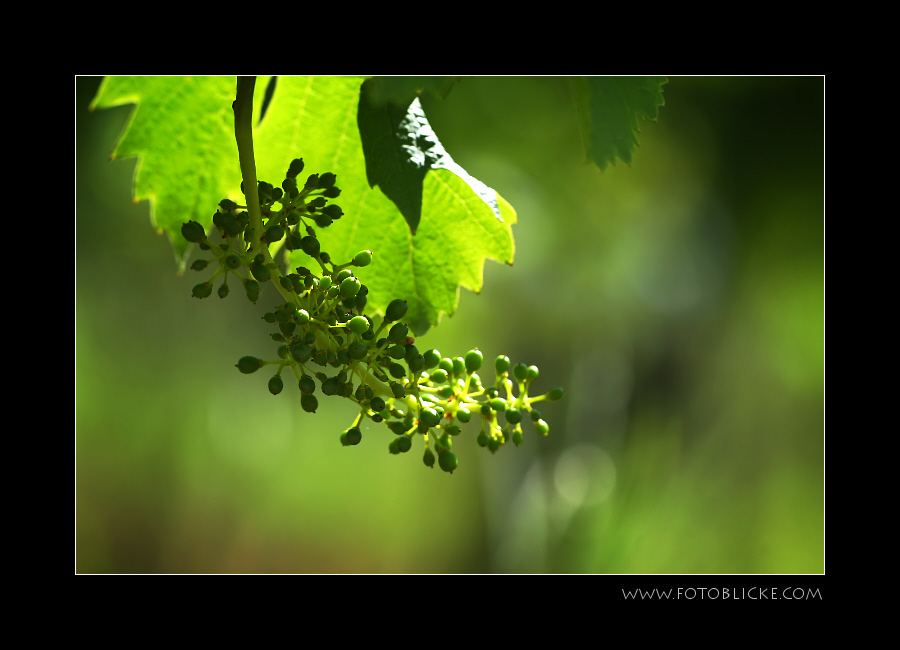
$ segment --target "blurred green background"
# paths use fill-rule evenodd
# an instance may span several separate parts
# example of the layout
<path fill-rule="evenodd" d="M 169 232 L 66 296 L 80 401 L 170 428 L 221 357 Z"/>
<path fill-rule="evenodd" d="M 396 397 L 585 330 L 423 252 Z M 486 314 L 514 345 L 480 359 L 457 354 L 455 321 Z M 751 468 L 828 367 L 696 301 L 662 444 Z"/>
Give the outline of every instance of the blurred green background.
<path fill-rule="evenodd" d="M 544 439 L 527 427 L 523 446 L 508 445 L 493 455 L 475 444 L 476 425 L 469 425 L 454 446 L 461 465 L 452 476 L 423 466 L 419 449 L 398 457 L 387 454 L 388 430 L 370 423 L 359 446 L 343 448 L 337 439 L 355 415 L 345 400 L 326 400 L 315 415 L 304 413 L 289 391 L 274 399 L 266 390 L 266 377 L 241 375 L 233 366 L 241 355 L 270 353 L 260 315 L 278 299 L 271 287 L 255 308 L 240 297 L 199 302 L 190 296 L 197 274 L 178 275 L 169 243 L 151 228 L 148 205 L 130 198 L 135 159 L 107 161 L 131 108 L 86 111 L 101 78 L 76 76 L 76 571 L 82 573 L 820 573 L 824 571 L 824 77 L 671 77 L 657 123 L 643 122 L 633 163 L 600 171 L 586 164 L 568 84 L 563 77 L 466 77 L 442 100 L 425 95 L 422 106 L 446 149 L 467 171 L 499 191 L 518 211 L 515 266 L 487 262 L 481 295 L 462 290 L 458 312 L 416 343 L 454 357 L 478 345 L 488 360 L 501 353 L 541 369 L 534 393 L 564 385 L 566 397 L 541 409 L 552 430 Z"/>

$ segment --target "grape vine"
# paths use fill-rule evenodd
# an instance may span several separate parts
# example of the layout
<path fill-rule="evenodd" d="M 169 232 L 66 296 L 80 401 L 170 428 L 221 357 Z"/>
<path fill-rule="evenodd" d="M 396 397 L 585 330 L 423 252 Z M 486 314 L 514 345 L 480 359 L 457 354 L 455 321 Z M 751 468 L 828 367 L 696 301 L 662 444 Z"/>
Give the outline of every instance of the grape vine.
<path fill-rule="evenodd" d="M 564 395 L 561 387 L 533 396 L 528 394 L 539 375 L 539 368 L 521 363 L 512 366 L 508 357 L 501 355 L 494 361 L 495 381 L 487 385 L 479 375 L 484 359 L 478 348 L 468 351 L 464 357 L 443 357 L 436 348 L 420 352 L 406 322 L 407 302 L 402 297 L 391 301 L 382 317 L 365 314 L 368 289 L 356 272 L 370 264 L 375 252 L 362 249 L 349 261 L 338 263 L 321 246 L 315 230 L 330 227 L 345 214 L 339 205 L 328 202 L 341 196 L 335 173 L 312 173 L 300 184 L 305 165 L 301 157 L 291 161 L 279 188 L 256 178 L 251 127 L 254 78 L 239 78 L 233 107 L 246 206 L 224 198 L 212 218 L 220 242 L 212 243 L 202 225 L 192 220 L 181 226 L 182 237 L 213 257 L 195 260 L 190 268 L 199 272 L 215 264 L 214 275 L 191 290 L 195 298 L 210 297 L 216 282 L 221 278 L 216 294 L 222 299 L 230 295 L 229 276 L 237 278 L 250 302 L 258 302 L 261 283 L 272 282 L 286 301 L 262 317 L 275 330 L 269 335 L 278 346 L 274 358 L 267 360 L 245 355 L 235 365 L 241 373 L 252 374 L 269 365 L 276 371 L 268 382 L 268 390 L 275 396 L 284 391 L 283 375 L 292 376 L 298 385 L 302 409 L 314 414 L 320 405 L 317 394 L 349 398 L 360 410 L 352 424 L 339 437 L 346 447 L 361 443 L 361 424 L 365 418 L 384 424 L 392 436 L 387 448 L 392 455 L 409 452 L 416 434 L 424 439 L 423 464 L 453 473 L 459 462 L 452 450 L 453 440 L 473 417 L 481 417 L 477 444 L 494 452 L 510 440 L 517 446 L 523 442 L 523 422 L 530 419 L 536 432 L 546 436 L 550 428 L 534 405 L 543 400 L 558 400 Z M 314 260 L 319 268 L 294 267 L 282 269 L 272 258 L 268 245 L 282 242 L 287 251 L 301 250 Z"/>

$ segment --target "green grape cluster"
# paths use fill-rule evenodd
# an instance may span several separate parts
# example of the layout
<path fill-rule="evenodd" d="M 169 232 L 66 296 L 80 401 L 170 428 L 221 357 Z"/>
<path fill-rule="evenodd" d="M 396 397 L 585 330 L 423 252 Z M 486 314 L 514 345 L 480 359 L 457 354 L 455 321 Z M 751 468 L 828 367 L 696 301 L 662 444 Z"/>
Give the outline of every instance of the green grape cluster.
<path fill-rule="evenodd" d="M 476 348 L 462 357 L 444 357 L 435 348 L 420 352 L 404 320 L 408 302 L 398 298 L 390 303 L 377 321 L 365 313 L 368 289 L 355 272 L 371 263 L 373 251 L 362 250 L 346 263 L 338 264 L 322 249 L 311 223 L 326 228 L 343 215 L 341 208 L 326 201 L 339 195 L 335 174 L 312 174 L 300 189 L 295 179 L 303 170 L 302 158 L 292 162 L 280 189 L 259 181 L 258 194 L 264 219 L 261 246 L 284 239 L 287 250 L 302 250 L 320 266 L 320 275 L 302 266 L 284 274 L 261 253 L 253 250 L 253 236 L 247 213 L 230 200 L 223 200 L 212 220 L 223 240 L 219 245 L 210 244 L 201 225 L 191 221 L 181 228 L 184 237 L 215 256 L 211 259 L 195 261 L 191 268 L 201 271 L 214 261 L 219 265 L 211 279 L 194 287 L 193 295 L 201 299 L 210 296 L 215 279 L 224 276 L 217 294 L 228 296 L 228 273 L 239 277 L 251 302 L 258 300 L 260 283 L 276 280 L 290 299 L 262 317 L 275 330 L 269 335 L 278 346 L 275 359 L 265 360 L 246 355 L 235 365 L 241 373 L 250 374 L 271 365 L 275 370 L 267 389 L 275 396 L 284 390 L 283 375 L 294 374 L 304 412 L 316 413 L 320 395 L 342 397 L 355 403 L 360 411 L 351 426 L 340 435 L 341 445 L 352 446 L 362 442 L 361 425 L 364 419 L 383 424 L 392 435 L 387 450 L 393 455 L 409 452 L 414 438 L 421 434 L 424 444 L 423 464 L 452 473 L 459 463 L 452 449 L 453 440 L 473 417 L 481 418 L 477 443 L 494 453 L 510 440 L 517 446 L 524 440 L 523 422 L 530 421 L 536 433 L 546 436 L 550 428 L 533 404 L 545 400 L 557 401 L 564 395 L 561 387 L 532 396 L 528 394 L 539 375 L 537 366 L 511 365 L 506 355 L 494 361 L 495 380 L 489 385 L 480 378 L 484 355 Z"/>

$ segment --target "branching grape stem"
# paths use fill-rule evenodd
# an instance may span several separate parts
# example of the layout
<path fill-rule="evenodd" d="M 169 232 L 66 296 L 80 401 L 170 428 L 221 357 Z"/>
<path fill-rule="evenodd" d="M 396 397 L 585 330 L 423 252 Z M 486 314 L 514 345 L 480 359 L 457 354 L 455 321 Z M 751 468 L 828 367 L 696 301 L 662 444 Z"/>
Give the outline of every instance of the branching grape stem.
<path fill-rule="evenodd" d="M 281 274 L 270 253 L 268 245 L 261 242 L 260 238 L 264 232 L 261 211 L 257 189 L 258 185 L 253 142 L 252 128 L 253 97 L 256 80 L 255 76 L 237 78 L 236 98 L 233 104 L 235 131 L 235 136 L 239 154 L 239 160 L 252 233 L 250 250 L 261 251 L 265 258 L 265 262 L 272 270 L 271 282 L 288 303 L 299 304 L 297 296 L 287 291 L 280 283 Z"/>

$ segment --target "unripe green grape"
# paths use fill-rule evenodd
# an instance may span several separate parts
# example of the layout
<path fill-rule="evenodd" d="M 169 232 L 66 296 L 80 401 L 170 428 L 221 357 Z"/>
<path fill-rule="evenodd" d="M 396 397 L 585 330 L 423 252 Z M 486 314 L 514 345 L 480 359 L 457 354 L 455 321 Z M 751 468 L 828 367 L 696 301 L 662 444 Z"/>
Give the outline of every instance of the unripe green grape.
<path fill-rule="evenodd" d="M 497 440 L 491 437 L 488 442 L 488 447 L 491 452 L 494 453 L 498 450 L 501 443 Z"/>
<path fill-rule="evenodd" d="M 439 368 L 445 371 L 448 375 L 453 373 L 453 363 L 451 359 L 447 358 L 442 358 L 439 363 Z"/>
<path fill-rule="evenodd" d="M 477 437 L 477 444 L 482 447 L 487 447 L 489 443 L 490 438 L 482 431 Z"/>
<path fill-rule="evenodd" d="M 505 412 L 505 416 L 508 423 L 514 424 L 518 424 L 522 419 L 522 414 L 520 410 L 513 408 L 508 408 Z"/>
<path fill-rule="evenodd" d="M 336 175 L 330 172 L 327 172 L 320 175 L 318 182 L 318 189 L 326 189 L 333 186 L 336 180 Z"/>
<path fill-rule="evenodd" d="M 348 328 L 356 334 L 361 335 L 369 329 L 369 322 L 365 317 L 361 316 L 356 316 L 348 322 Z"/>
<path fill-rule="evenodd" d="M 347 437 L 347 433 L 346 431 L 341 434 L 340 439 L 342 446 L 349 446 L 350 443 L 348 442 Z"/>
<path fill-rule="evenodd" d="M 296 342 L 290 346 L 290 352 L 292 357 L 297 361 L 301 363 L 308 361 L 312 354 L 312 350 L 304 343 L 300 342 Z"/>
<path fill-rule="evenodd" d="M 402 439 L 398 437 L 393 439 L 389 444 L 389 452 L 396 455 L 400 453 L 399 444 L 399 440 Z"/>
<path fill-rule="evenodd" d="M 385 312 L 384 321 L 389 322 L 398 321 L 407 313 L 408 307 L 407 301 L 399 299 L 394 299 L 388 306 Z"/>
<path fill-rule="evenodd" d="M 352 360 L 350 355 L 347 349 L 341 349 L 337 350 L 337 358 L 340 364 L 345 365 L 349 365 Z"/>
<path fill-rule="evenodd" d="M 222 219 L 223 229 L 228 237 L 232 237 L 236 236 L 243 231 L 245 224 L 232 213 L 226 213 Z"/>
<path fill-rule="evenodd" d="M 191 269 L 195 271 L 201 271 L 205 269 L 209 263 L 210 260 L 199 259 L 192 262 Z"/>
<path fill-rule="evenodd" d="M 365 307 L 367 303 L 367 294 L 358 293 L 354 300 L 354 308 L 358 311 L 362 311 Z"/>
<path fill-rule="evenodd" d="M 229 293 L 229 289 L 228 285 L 224 283 L 218 287 L 217 293 L 220 298 L 225 298 Z"/>
<path fill-rule="evenodd" d="M 395 421 L 388 424 L 389 429 L 396 435 L 401 435 L 405 434 L 409 427 L 405 426 L 404 422 Z"/>
<path fill-rule="evenodd" d="M 272 340 L 278 342 L 282 342 L 285 340 L 283 335 L 280 333 L 272 333 L 271 336 Z"/>
<path fill-rule="evenodd" d="M 322 209 L 322 213 L 328 217 L 335 220 L 339 219 L 344 214 L 342 210 L 337 204 L 332 204 L 327 206 Z"/>
<path fill-rule="evenodd" d="M 513 374 L 515 378 L 519 381 L 525 381 L 528 372 L 528 368 L 524 363 L 519 363 L 514 366 L 513 370 Z"/>
<path fill-rule="evenodd" d="M 480 408 L 480 411 L 483 416 L 491 416 L 492 411 L 490 403 L 483 403 Z"/>
<path fill-rule="evenodd" d="M 370 403 L 371 409 L 375 412 L 379 412 L 383 411 L 386 407 L 385 401 L 381 397 L 375 396 L 377 397 L 372 398 Z"/>
<path fill-rule="evenodd" d="M 303 252 L 312 257 L 318 256 L 321 250 L 319 240 L 313 236 L 307 236 L 302 238 L 301 245 Z"/>
<path fill-rule="evenodd" d="M 479 350 L 475 349 L 467 353 L 464 361 L 466 372 L 472 373 L 480 369 L 483 361 L 483 355 Z"/>
<path fill-rule="evenodd" d="M 409 437 L 404 435 L 394 439 L 397 443 L 397 447 L 400 453 L 404 453 L 410 450 L 411 446 L 411 441 Z"/>
<path fill-rule="evenodd" d="M 250 374 L 262 367 L 263 363 L 260 359 L 252 356 L 245 356 L 240 359 L 236 366 L 242 374 Z"/>
<path fill-rule="evenodd" d="M 526 380 L 529 382 L 533 382 L 539 375 L 539 370 L 537 366 L 533 365 L 528 366 L 526 373 Z"/>
<path fill-rule="evenodd" d="M 541 419 L 542 415 L 541 412 L 533 408 L 530 412 L 530 416 L 532 421 L 535 422 Z"/>
<path fill-rule="evenodd" d="M 241 261 L 239 257 L 233 254 L 227 256 L 225 260 L 225 266 L 230 269 L 234 270 L 238 269 L 241 265 Z"/>
<path fill-rule="evenodd" d="M 498 412 L 502 412 L 506 410 L 506 401 L 500 398 L 495 398 L 490 400 L 489 404 L 493 410 Z"/>
<path fill-rule="evenodd" d="M 189 221 L 183 225 L 181 231 L 184 238 L 188 241 L 194 243 L 200 242 L 205 236 L 205 231 L 202 225 L 194 221 Z"/>
<path fill-rule="evenodd" d="M 303 171 L 304 165 L 303 158 L 292 160 L 289 166 L 288 176 L 293 178 Z"/>
<path fill-rule="evenodd" d="M 371 401 L 375 399 L 375 395 L 374 390 L 371 386 L 365 386 L 365 398 Z"/>
<path fill-rule="evenodd" d="M 223 212 L 235 212 L 237 209 L 237 204 L 229 199 L 224 199 L 218 203 Z"/>
<path fill-rule="evenodd" d="M 435 458 L 433 453 L 430 448 L 426 447 L 423 457 L 423 462 L 428 468 L 433 468 L 435 462 Z"/>
<path fill-rule="evenodd" d="M 408 331 L 408 327 L 402 323 L 396 323 L 390 330 L 388 336 L 388 340 L 397 344 L 405 342 Z"/>
<path fill-rule="evenodd" d="M 265 282 L 271 279 L 271 271 L 265 264 L 261 263 L 256 263 L 250 269 L 255 279 L 261 282 Z"/>
<path fill-rule="evenodd" d="M 341 390 L 339 381 L 338 381 L 337 377 L 330 377 L 323 382 L 321 387 L 322 393 L 329 396 L 337 394 Z"/>
<path fill-rule="evenodd" d="M 439 465 L 443 471 L 451 473 L 458 467 L 458 459 L 452 451 L 444 450 L 439 455 Z"/>
<path fill-rule="evenodd" d="M 368 348 L 363 344 L 357 341 L 351 343 L 348 347 L 348 352 L 350 357 L 355 360 L 359 360 L 364 359 L 368 352 Z"/>
<path fill-rule="evenodd" d="M 357 445 L 361 440 L 361 432 L 359 428 L 353 427 L 346 432 L 346 438 L 347 442 L 351 445 Z"/>
<path fill-rule="evenodd" d="M 388 354 L 391 358 L 399 360 L 405 358 L 405 347 L 401 345 L 394 345 L 387 349 Z"/>
<path fill-rule="evenodd" d="M 407 364 L 409 368 L 412 373 L 417 373 L 421 371 L 424 367 L 424 358 L 422 354 L 418 354 L 411 358 L 412 359 L 407 359 Z"/>
<path fill-rule="evenodd" d="M 405 368 L 401 365 L 397 363 L 392 363 L 389 367 L 389 371 L 392 376 L 399 379 L 405 377 L 406 373 Z"/>
<path fill-rule="evenodd" d="M 430 374 L 430 380 L 436 384 L 441 384 L 447 381 L 448 378 L 446 372 L 442 369 L 439 368 L 434 370 Z"/>
<path fill-rule="evenodd" d="M 522 444 L 524 438 L 523 433 L 521 429 L 517 429 L 517 430 L 513 432 L 512 440 L 517 447 Z"/>
<path fill-rule="evenodd" d="M 337 187 L 331 186 L 333 187 L 328 188 L 323 192 L 323 196 L 330 198 L 337 198 L 341 194 L 341 190 Z"/>
<path fill-rule="evenodd" d="M 461 428 L 457 425 L 450 425 L 446 430 L 447 434 L 451 436 L 456 436 L 460 434 L 461 432 Z"/>
<path fill-rule="evenodd" d="M 464 360 L 460 357 L 456 357 L 452 359 L 453 369 L 453 374 L 459 376 L 466 374 L 466 364 Z"/>
<path fill-rule="evenodd" d="M 403 385 L 396 382 L 392 382 L 390 386 L 394 397 L 398 399 L 402 398 L 406 395 L 406 391 Z"/>
<path fill-rule="evenodd" d="M 276 375 L 269 379 L 268 386 L 268 390 L 274 395 L 278 395 L 283 389 L 283 381 L 279 375 Z"/>
<path fill-rule="evenodd" d="M 468 423 L 471 418 L 471 412 L 467 408 L 460 406 L 456 412 L 456 418 L 462 423 Z"/>
<path fill-rule="evenodd" d="M 284 228 L 280 225 L 276 224 L 269 227 L 265 232 L 263 236 L 263 239 L 268 242 L 275 242 L 279 241 L 284 237 L 285 233 Z"/>
<path fill-rule="evenodd" d="M 193 287 L 192 292 L 193 296 L 200 299 L 210 297 L 212 290 L 212 284 L 208 282 L 206 283 L 198 284 Z"/>
<path fill-rule="evenodd" d="M 338 295 L 340 291 L 340 287 L 332 285 L 326 292 L 326 296 L 329 300 L 334 298 Z"/>
<path fill-rule="evenodd" d="M 315 381 L 308 375 L 304 374 L 299 381 L 299 388 L 303 394 L 312 394 L 315 390 Z"/>
<path fill-rule="evenodd" d="M 507 371 L 510 366 L 510 361 L 508 357 L 504 355 L 501 355 L 496 358 L 495 363 L 495 369 L 497 374 L 501 375 Z"/>
<path fill-rule="evenodd" d="M 564 394 L 564 389 L 559 387 L 558 387 L 551 390 L 547 395 L 549 400 L 553 401 L 557 401 L 562 398 Z"/>
<path fill-rule="evenodd" d="M 548 435 L 549 430 L 549 426 L 544 420 L 540 419 L 534 423 L 536 431 L 542 435 Z"/>
<path fill-rule="evenodd" d="M 277 355 L 282 359 L 286 359 L 288 356 L 288 349 L 286 345 L 281 345 L 277 350 Z"/>
<path fill-rule="evenodd" d="M 305 412 L 315 413 L 318 406 L 318 401 L 315 395 L 309 394 L 303 394 L 301 397 L 301 405 Z"/>
<path fill-rule="evenodd" d="M 440 352 L 435 349 L 430 349 L 424 353 L 425 363 L 425 368 L 430 370 L 438 366 L 440 362 L 441 358 Z"/>
<path fill-rule="evenodd" d="M 441 417 L 435 410 L 429 407 L 425 407 L 421 412 L 419 416 L 419 421 L 430 427 L 436 426 L 440 423 Z"/>
<path fill-rule="evenodd" d="M 373 254 L 371 250 L 364 250 L 357 253 L 353 258 L 352 262 L 355 266 L 362 267 L 368 266 L 371 262 Z"/>
<path fill-rule="evenodd" d="M 359 290 L 361 284 L 358 278 L 352 277 L 345 278 L 341 283 L 340 290 L 341 296 L 346 299 L 355 298 Z"/>
<path fill-rule="evenodd" d="M 328 215 L 322 214 L 316 214 L 314 217 L 316 224 L 321 228 L 326 228 L 331 225 L 333 221 Z"/>
<path fill-rule="evenodd" d="M 326 205 L 327 201 L 324 197 L 315 197 L 306 207 L 317 208 L 321 208 Z"/>
<path fill-rule="evenodd" d="M 304 325 L 310 321 L 310 317 L 308 312 L 304 309 L 298 309 L 296 313 L 293 316 L 294 321 L 299 325 Z"/>
<path fill-rule="evenodd" d="M 496 387 L 491 386 L 487 388 L 485 392 L 486 396 L 490 399 L 492 399 L 498 396 L 498 391 Z"/>

